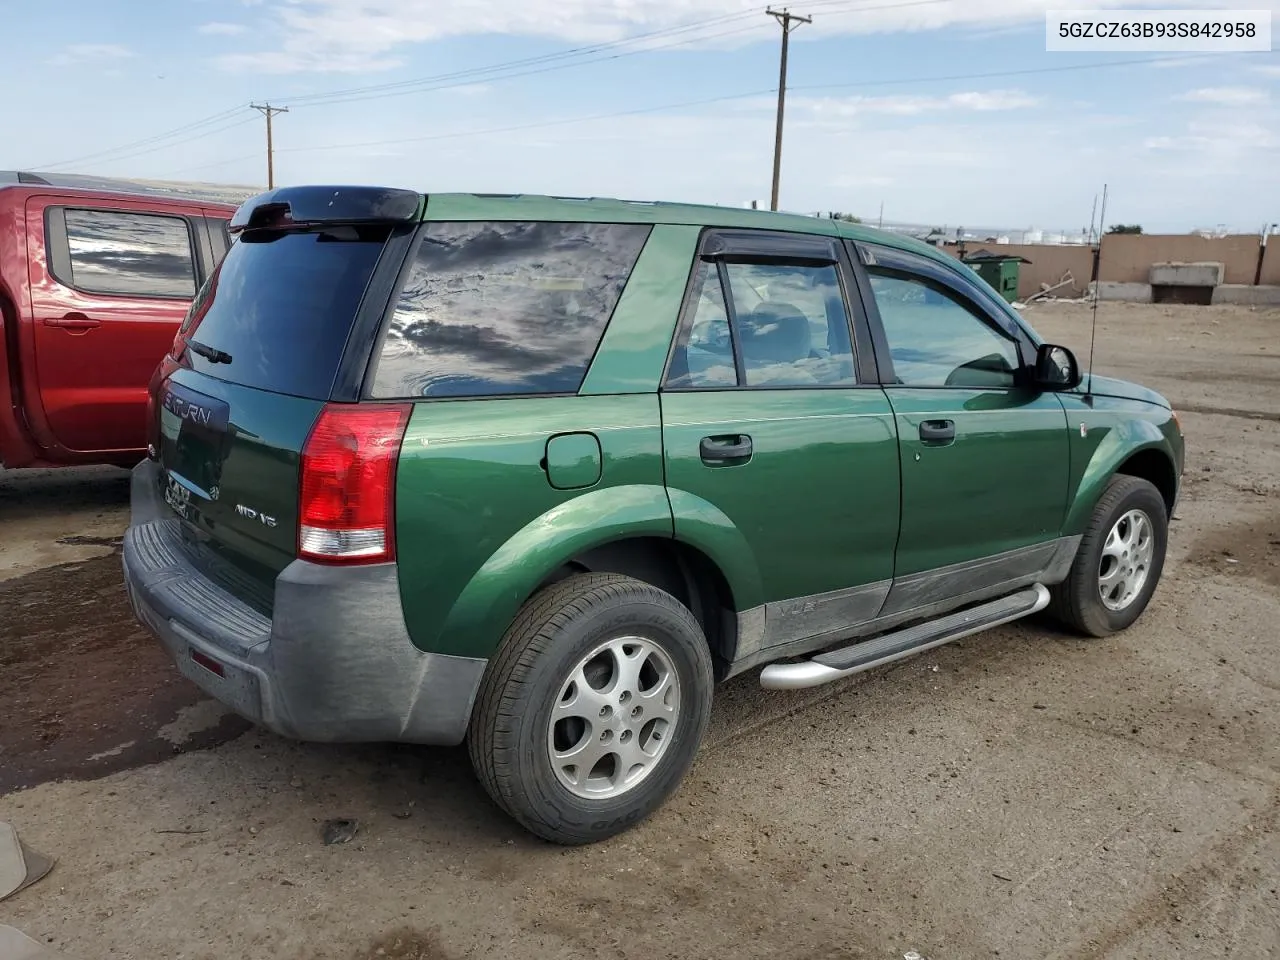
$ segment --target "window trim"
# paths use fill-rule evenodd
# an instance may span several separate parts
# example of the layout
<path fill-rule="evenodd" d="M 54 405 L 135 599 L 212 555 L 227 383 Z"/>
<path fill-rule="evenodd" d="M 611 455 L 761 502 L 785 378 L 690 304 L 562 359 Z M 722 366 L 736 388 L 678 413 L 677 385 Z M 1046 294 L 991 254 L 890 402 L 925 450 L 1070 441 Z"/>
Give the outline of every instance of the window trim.
<path fill-rule="evenodd" d="M 334 401 L 349 398 L 363 402 L 443 403 L 576 397 L 580 395 L 615 315 L 635 274 L 636 268 L 652 236 L 654 224 L 635 221 L 602 220 L 566 221 L 532 217 L 469 219 L 454 218 L 417 221 L 396 226 L 367 286 L 342 357 L 332 393 Z M 408 279 L 414 267 L 419 246 L 431 227 L 446 224 L 460 225 L 480 223 L 548 223 L 566 226 L 583 225 L 641 227 L 645 229 L 644 237 L 617 298 L 603 325 L 576 389 L 571 391 L 434 396 L 374 397 L 373 391 L 381 350 Z"/>
<path fill-rule="evenodd" d="M 731 391 L 767 391 L 880 389 L 874 354 L 868 356 L 870 331 L 855 276 L 851 273 L 847 255 L 842 256 L 839 240 L 824 235 L 785 231 L 729 229 L 711 226 L 704 228 L 687 276 L 684 295 L 658 388 L 660 393 L 721 393 Z M 733 303 L 725 267 L 731 263 L 773 264 L 793 266 L 834 267 L 840 287 L 854 363 L 854 382 L 847 384 L 746 384 L 736 326 L 736 307 Z M 715 264 L 720 275 L 738 378 L 737 385 L 675 386 L 670 385 L 671 366 L 680 338 L 692 324 L 697 305 L 692 295 L 699 266 L 705 261 Z M 799 254 L 806 252 L 829 251 L 818 256 Z"/>
<path fill-rule="evenodd" d="M 189 302 L 193 300 L 203 282 L 200 253 L 197 247 L 196 232 L 192 217 L 179 213 L 116 208 L 104 206 L 56 204 L 46 207 L 44 215 L 46 258 L 50 275 L 62 285 L 88 296 L 166 302 Z M 193 284 L 192 294 L 157 294 L 105 291 L 79 285 L 73 281 L 74 273 L 66 222 L 67 211 L 112 214 L 178 220 L 186 229 Z"/>
<path fill-rule="evenodd" d="M 196 288 L 192 300 L 198 294 L 201 287 L 213 272 L 216 262 L 213 255 L 208 221 L 202 216 L 188 218 L 194 233 L 198 256 L 196 263 Z"/>
<path fill-rule="evenodd" d="M 713 264 L 720 290 L 729 330 L 729 336 L 735 371 L 735 388 L 746 385 L 745 367 L 742 355 L 742 349 L 737 327 L 737 308 L 733 299 L 731 283 L 728 273 L 727 265 L 723 260 L 707 261 Z M 690 324 L 696 311 L 696 304 L 693 315 L 691 314 Z"/>
<path fill-rule="evenodd" d="M 211 262 L 210 275 L 230 248 L 230 236 L 227 226 L 230 221 L 206 214 L 203 219 L 210 243 Z"/>
<path fill-rule="evenodd" d="M 392 229 L 366 286 L 352 322 L 330 393 L 333 402 L 351 402 L 370 401 L 377 356 L 383 342 L 384 334 L 398 303 L 398 294 L 402 290 L 412 266 L 414 250 L 421 224 L 402 224 Z"/>
<path fill-rule="evenodd" d="M 872 335 L 875 343 L 880 382 L 883 386 L 927 390 L 975 390 L 974 386 L 954 385 L 915 385 L 896 382 L 896 375 L 887 336 L 870 281 L 872 276 L 869 267 L 932 287 L 957 302 L 997 335 L 1013 343 L 1020 365 L 1010 387 L 983 387 L 984 391 L 1018 391 L 1026 388 L 1025 372 L 1034 362 L 1036 345 L 1020 324 L 1016 324 L 1002 312 L 998 313 L 984 306 L 981 292 L 945 267 L 915 253 L 881 245 L 849 240 L 851 266 L 856 276 L 867 315 L 872 321 Z"/>
<path fill-rule="evenodd" d="M 715 229 L 707 235 L 700 246 L 699 259 L 724 262 L 756 263 L 809 266 L 839 263 L 839 242 L 837 238 L 816 234 L 796 233 L 742 229 Z"/>

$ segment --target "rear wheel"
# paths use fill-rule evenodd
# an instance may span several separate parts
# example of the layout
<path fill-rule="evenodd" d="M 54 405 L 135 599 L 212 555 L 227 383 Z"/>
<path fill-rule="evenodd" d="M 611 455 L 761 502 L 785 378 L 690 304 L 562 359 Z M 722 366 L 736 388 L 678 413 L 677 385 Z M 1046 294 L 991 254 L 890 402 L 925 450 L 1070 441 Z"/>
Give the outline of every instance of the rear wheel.
<path fill-rule="evenodd" d="M 1167 544 L 1168 519 L 1165 501 L 1151 482 L 1124 474 L 1112 478 L 1095 508 L 1066 581 L 1051 588 L 1051 613 L 1066 625 L 1093 636 L 1102 637 L 1127 628 L 1143 613 L 1157 585 L 1163 568 Z"/>
<path fill-rule="evenodd" d="M 661 806 L 687 772 L 705 731 L 712 700 L 712 666 L 706 639 L 692 614 L 671 595 L 635 579 L 613 574 L 582 574 L 557 582 L 531 599 L 509 629 L 481 684 L 468 736 L 471 759 L 479 779 L 493 799 L 527 829 L 545 839 L 564 844 L 582 844 L 607 838 L 633 826 Z"/>

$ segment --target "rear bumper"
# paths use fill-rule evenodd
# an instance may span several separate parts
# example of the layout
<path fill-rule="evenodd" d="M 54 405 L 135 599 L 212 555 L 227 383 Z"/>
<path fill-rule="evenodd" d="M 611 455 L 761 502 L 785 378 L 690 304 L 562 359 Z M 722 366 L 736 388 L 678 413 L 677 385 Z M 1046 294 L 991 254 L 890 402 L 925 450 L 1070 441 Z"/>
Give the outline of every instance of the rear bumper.
<path fill-rule="evenodd" d="M 487 660 L 423 653 L 412 645 L 403 619 L 396 564 L 337 567 L 294 561 L 277 577 L 272 617 L 268 618 L 201 573 L 182 539 L 179 523 L 159 499 L 155 464 L 146 460 L 133 471 L 131 524 L 122 545 L 125 581 L 136 617 L 156 635 L 182 673 L 211 695 L 249 719 L 284 736 L 313 741 L 395 741 L 453 746 L 464 739 L 472 706 Z"/>

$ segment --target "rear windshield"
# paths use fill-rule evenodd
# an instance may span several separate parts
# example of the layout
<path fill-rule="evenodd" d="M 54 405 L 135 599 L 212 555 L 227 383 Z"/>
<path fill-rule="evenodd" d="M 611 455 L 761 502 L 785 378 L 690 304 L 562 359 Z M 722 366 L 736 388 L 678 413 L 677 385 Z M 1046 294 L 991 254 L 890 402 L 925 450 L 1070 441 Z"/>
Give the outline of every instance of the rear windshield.
<path fill-rule="evenodd" d="M 320 231 L 245 235 L 237 239 L 192 306 L 189 339 L 231 360 L 216 363 L 188 349 L 190 364 L 199 372 L 231 383 L 312 399 L 328 399 L 355 314 L 388 235 L 387 229 L 343 226 Z"/>
<path fill-rule="evenodd" d="M 650 230 L 647 225 L 543 222 L 435 222 L 424 226 L 406 284 L 380 344 L 371 391 L 373 398 L 469 397 L 576 393 L 579 387 Z"/>

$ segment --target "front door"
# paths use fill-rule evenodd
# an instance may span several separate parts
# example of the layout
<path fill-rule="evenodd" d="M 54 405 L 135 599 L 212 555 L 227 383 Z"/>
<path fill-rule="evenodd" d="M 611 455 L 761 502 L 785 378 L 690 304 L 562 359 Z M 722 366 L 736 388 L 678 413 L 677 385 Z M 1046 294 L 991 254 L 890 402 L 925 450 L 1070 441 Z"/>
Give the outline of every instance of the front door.
<path fill-rule="evenodd" d="M 720 251 L 696 266 L 661 399 L 666 476 L 678 538 L 694 541 L 712 527 L 738 537 L 758 572 L 766 619 L 762 645 L 767 647 L 835 632 L 876 615 L 889 589 L 898 529 L 899 487 L 898 454 L 892 410 L 874 378 L 868 339 L 855 351 L 847 289 L 852 277 L 836 255 L 822 263 L 821 248 L 839 249 L 822 238 L 811 238 L 819 250 L 810 254 L 790 248 L 787 235 L 779 239 L 776 257 L 758 236 L 737 261 L 734 246 L 710 236 L 702 246 Z"/>
<path fill-rule="evenodd" d="M 95 203 L 84 208 L 63 205 L 62 199 L 37 196 L 28 201 L 27 216 L 36 375 L 47 439 L 71 451 L 99 453 L 141 450 L 145 445 L 146 391 L 149 379 L 169 347 L 197 287 L 191 222 L 183 216 L 158 214 L 134 202 Z"/>
<path fill-rule="evenodd" d="M 886 613 L 962 595 L 1039 571 L 1052 554 L 1064 520 L 1068 493 L 1069 441 L 1065 412 L 1058 396 L 1025 385 L 1023 369 L 1032 352 L 1030 340 L 1009 318 L 983 306 L 983 292 L 954 273 L 913 254 L 876 247 L 865 269 L 890 361 L 879 368 L 897 421 L 902 475 L 902 523 L 894 570 L 899 587 Z"/>

